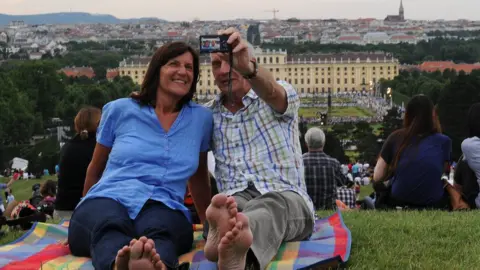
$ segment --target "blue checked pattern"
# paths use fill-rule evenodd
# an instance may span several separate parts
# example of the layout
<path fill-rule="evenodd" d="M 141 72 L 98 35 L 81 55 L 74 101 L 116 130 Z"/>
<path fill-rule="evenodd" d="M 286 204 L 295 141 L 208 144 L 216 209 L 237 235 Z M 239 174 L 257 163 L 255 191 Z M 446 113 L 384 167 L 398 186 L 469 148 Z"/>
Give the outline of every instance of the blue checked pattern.
<path fill-rule="evenodd" d="M 256 189 L 262 194 L 273 191 L 279 192 L 288 190 L 297 192 L 302 196 L 313 214 L 313 204 L 307 193 L 304 177 L 304 168 L 298 130 L 298 110 L 300 106 L 300 99 L 293 86 L 283 81 L 277 81 L 287 92 L 288 107 L 285 113 L 281 114 L 277 113 L 251 90 L 247 94 L 243 99 L 244 108 L 233 114 L 222 105 L 220 96 L 205 105 L 212 109 L 214 122 L 212 149 L 216 165 L 215 174 L 219 191 L 230 195 L 245 190 L 250 183 L 255 185 Z"/>

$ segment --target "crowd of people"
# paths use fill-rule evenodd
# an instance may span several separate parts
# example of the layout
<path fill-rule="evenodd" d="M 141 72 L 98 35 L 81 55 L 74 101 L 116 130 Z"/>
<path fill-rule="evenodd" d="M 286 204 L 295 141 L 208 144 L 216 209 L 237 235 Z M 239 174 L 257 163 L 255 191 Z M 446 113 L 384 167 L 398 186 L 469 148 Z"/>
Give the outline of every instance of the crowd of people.
<path fill-rule="evenodd" d="M 463 157 L 457 162 L 451 159 L 451 139 L 442 133 L 440 123 L 434 105 L 428 97 L 421 95 L 412 98 L 407 105 L 404 118 L 404 127 L 392 133 L 384 143 L 376 164 L 372 167 L 368 164 L 357 163 L 353 164 L 343 165 L 323 152 L 323 147 L 325 143 L 325 136 L 322 130 L 314 127 L 306 132 L 305 139 L 309 151 L 304 156 L 306 185 L 316 209 L 333 209 L 340 204 L 348 205 L 347 209 L 428 209 L 451 210 L 474 209 L 480 206 L 479 192 L 480 178 L 480 121 L 480 103 L 474 104 L 471 108 L 468 115 L 468 122 L 470 134 L 462 143 Z M 358 192 L 361 185 L 368 184 L 372 182 L 375 192 L 364 198 L 353 198 L 354 191 Z M 349 188 L 348 197 L 339 194 L 344 188 Z"/>
<path fill-rule="evenodd" d="M 218 265 L 221 270 L 265 269 L 284 242 L 307 240 L 313 232 L 316 209 L 378 209 L 407 208 L 462 209 L 480 207 L 477 179 L 480 174 L 480 130 L 478 124 L 480 106 L 474 106 L 469 114 L 471 135 L 461 146 L 465 157 L 455 172 L 472 170 L 477 174 L 473 179 L 459 173 L 454 186 L 441 179 L 450 160 L 451 143 L 449 138 L 442 134 L 433 103 L 425 96 L 414 96 L 406 108 L 404 127 L 391 135 L 385 143 L 374 167 L 361 161 L 343 165 L 323 152 L 326 134 L 319 128 L 310 128 L 304 136 L 308 152 L 302 153 L 299 138 L 299 118 L 300 98 L 293 86 L 283 81 L 276 81 L 270 73 L 256 63 L 253 48 L 231 28 L 218 34 L 228 34 L 234 60 L 230 67 L 229 55 L 218 53 L 211 54 L 212 71 L 217 85 L 223 94 L 203 106 L 192 102 L 199 74 L 199 57 L 193 48 L 182 42 L 167 43 L 157 50 L 151 60 L 140 91 L 132 93 L 129 97 L 107 103 L 102 110 L 88 107 L 81 110 L 75 119 L 76 135 L 62 147 L 58 176 L 58 189 L 44 183 L 43 201 L 56 201 L 52 215 L 70 219 L 67 245 L 74 256 L 91 257 L 95 269 L 189 269 L 187 264 L 179 264 L 178 257 L 191 249 L 193 241 L 192 223 L 200 222 L 205 225 L 205 257 Z M 368 199 L 357 198 L 358 188 L 372 181 L 376 192 Z M 380 101 L 371 97 L 358 98 L 379 113 L 383 113 Z M 209 171 L 208 158 L 216 164 Z"/>
<path fill-rule="evenodd" d="M 333 125 L 343 123 L 354 123 L 361 122 L 376 123 L 381 122 L 391 107 L 384 98 L 374 96 L 365 92 L 360 92 L 356 93 L 347 93 L 335 94 L 332 98 L 341 98 L 346 100 L 343 102 L 337 102 L 331 103 L 332 107 L 360 107 L 374 113 L 372 116 L 338 116 L 328 115 L 327 122 L 323 125 Z M 321 113 L 327 111 L 328 103 L 314 99 L 306 103 L 302 103 L 301 107 L 306 108 L 318 108 L 318 112 L 316 116 L 303 117 L 303 121 L 313 124 L 322 122 Z M 403 112 L 404 109 L 397 106 L 394 106 Z"/>

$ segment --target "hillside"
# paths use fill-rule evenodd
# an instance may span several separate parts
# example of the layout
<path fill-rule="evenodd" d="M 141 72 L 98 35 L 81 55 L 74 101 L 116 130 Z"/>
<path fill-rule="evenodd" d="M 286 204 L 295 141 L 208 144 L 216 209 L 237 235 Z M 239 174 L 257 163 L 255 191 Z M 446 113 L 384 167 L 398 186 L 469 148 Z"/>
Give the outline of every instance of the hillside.
<path fill-rule="evenodd" d="M 67 12 L 63 13 L 51 13 L 45 14 L 23 15 L 16 15 L 0 14 L 0 25 L 8 25 L 12 21 L 23 21 L 27 24 L 31 25 L 42 24 L 69 24 L 92 23 L 111 24 L 126 23 L 146 21 L 153 21 L 164 22 L 166 21 L 161 19 L 155 18 L 143 18 L 121 19 L 115 17 L 115 16 L 104 14 L 94 14 L 78 12 Z"/>

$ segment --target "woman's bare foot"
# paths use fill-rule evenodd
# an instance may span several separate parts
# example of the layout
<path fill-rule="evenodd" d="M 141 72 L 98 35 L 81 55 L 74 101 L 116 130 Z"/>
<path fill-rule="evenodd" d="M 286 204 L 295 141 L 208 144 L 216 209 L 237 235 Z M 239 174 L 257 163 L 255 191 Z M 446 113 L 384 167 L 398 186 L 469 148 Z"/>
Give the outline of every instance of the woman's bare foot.
<path fill-rule="evenodd" d="M 218 246 L 223 236 L 235 226 L 237 211 L 238 213 L 237 205 L 233 197 L 228 197 L 224 194 L 217 194 L 212 198 L 211 203 L 206 212 L 206 218 L 209 224 L 209 230 L 204 250 L 205 257 L 210 261 L 218 261 Z"/>
<path fill-rule="evenodd" d="M 138 240 L 134 239 L 130 242 L 130 246 L 124 246 L 118 253 L 115 262 L 115 269 L 120 270 L 163 270 L 167 270 L 167 269 L 160 259 L 159 253 L 157 254 L 153 240 L 142 237 Z"/>
<path fill-rule="evenodd" d="M 117 256 L 115 260 L 115 265 L 114 270 L 128 270 L 128 266 L 130 254 L 130 246 L 125 246 L 117 252 Z"/>
<path fill-rule="evenodd" d="M 243 270 L 245 269 L 247 254 L 248 251 L 253 242 L 253 236 L 251 231 L 249 227 L 249 222 L 248 217 L 241 213 L 238 213 L 236 218 L 237 222 L 234 228 L 230 231 L 225 234 L 220 243 L 218 247 L 218 270 Z"/>

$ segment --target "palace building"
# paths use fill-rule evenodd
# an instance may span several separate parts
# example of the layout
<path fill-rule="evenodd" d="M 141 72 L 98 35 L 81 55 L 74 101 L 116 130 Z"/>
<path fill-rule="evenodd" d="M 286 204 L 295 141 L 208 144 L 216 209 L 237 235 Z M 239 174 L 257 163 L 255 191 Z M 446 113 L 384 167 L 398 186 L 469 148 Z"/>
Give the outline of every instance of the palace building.
<path fill-rule="evenodd" d="M 269 70 L 277 80 L 284 80 L 295 86 L 299 94 L 327 93 L 329 90 L 333 93 L 337 92 L 366 91 L 370 89 L 369 85 L 383 79 L 391 80 L 399 73 L 399 61 L 391 55 L 383 53 L 371 53 L 353 52 L 330 54 L 301 54 L 293 55 L 283 51 L 262 50 L 257 47 L 256 52 L 257 62 L 260 66 Z M 207 54 L 201 56 L 200 78 L 197 87 L 197 93 L 198 97 L 214 95 L 220 92 L 215 85 L 211 67 L 210 58 Z M 130 58 L 121 62 L 118 69 L 119 75 L 131 77 L 134 82 L 141 84 L 148 66 L 150 58 Z"/>

